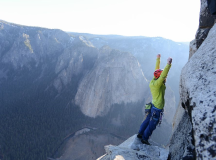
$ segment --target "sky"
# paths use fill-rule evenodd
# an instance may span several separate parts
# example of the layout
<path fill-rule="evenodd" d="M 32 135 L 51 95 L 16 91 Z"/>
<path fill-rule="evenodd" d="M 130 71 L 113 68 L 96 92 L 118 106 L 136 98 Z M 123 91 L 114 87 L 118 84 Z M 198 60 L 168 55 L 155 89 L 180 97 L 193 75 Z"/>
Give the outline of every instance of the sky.
<path fill-rule="evenodd" d="M 194 39 L 199 23 L 200 0 L 0 0 L 0 19 L 5 21 L 28 26 L 34 26 L 47 28 L 73 32 L 98 34 L 109 35 L 107 34 L 130 36 L 163 37 L 178 42 L 189 42 Z"/>

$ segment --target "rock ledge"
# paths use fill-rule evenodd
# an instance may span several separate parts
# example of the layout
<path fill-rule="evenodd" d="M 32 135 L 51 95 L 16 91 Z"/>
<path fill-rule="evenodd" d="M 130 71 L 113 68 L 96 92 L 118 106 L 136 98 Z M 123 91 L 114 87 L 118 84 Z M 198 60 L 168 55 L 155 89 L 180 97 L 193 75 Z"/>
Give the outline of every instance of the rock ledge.
<path fill-rule="evenodd" d="M 96 160 L 153 160 L 151 159 L 158 160 L 167 160 L 168 158 L 169 151 L 163 148 L 161 148 L 157 146 L 152 146 L 154 145 L 149 146 L 141 143 L 139 139 L 135 136 L 137 135 L 134 135 L 128 139 L 124 142 L 118 146 L 109 145 L 105 147 L 106 154 Z"/>

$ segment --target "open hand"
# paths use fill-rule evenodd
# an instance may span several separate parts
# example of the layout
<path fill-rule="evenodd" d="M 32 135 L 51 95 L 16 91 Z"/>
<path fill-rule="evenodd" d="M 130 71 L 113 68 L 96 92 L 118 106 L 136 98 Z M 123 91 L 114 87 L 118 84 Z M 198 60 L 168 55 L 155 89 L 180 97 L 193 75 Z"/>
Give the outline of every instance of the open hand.
<path fill-rule="evenodd" d="M 172 58 L 170 57 L 167 59 L 167 63 L 170 64 L 172 63 Z"/>

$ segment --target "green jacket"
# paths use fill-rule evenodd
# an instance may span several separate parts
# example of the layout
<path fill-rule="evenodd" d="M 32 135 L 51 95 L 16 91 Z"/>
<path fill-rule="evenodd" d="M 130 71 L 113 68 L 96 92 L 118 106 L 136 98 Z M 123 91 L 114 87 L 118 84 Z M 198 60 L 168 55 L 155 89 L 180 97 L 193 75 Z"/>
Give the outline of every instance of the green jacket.
<path fill-rule="evenodd" d="M 152 97 L 152 102 L 156 108 L 161 109 L 165 108 L 164 107 L 165 101 L 164 97 L 165 95 L 165 91 L 166 87 L 164 81 L 166 78 L 170 68 L 171 68 L 171 65 L 167 64 L 163 71 L 162 72 L 159 78 L 157 79 L 154 77 L 151 81 L 149 85 L 151 91 Z M 155 70 L 160 69 L 160 58 L 157 58 L 156 62 L 156 66 Z"/>

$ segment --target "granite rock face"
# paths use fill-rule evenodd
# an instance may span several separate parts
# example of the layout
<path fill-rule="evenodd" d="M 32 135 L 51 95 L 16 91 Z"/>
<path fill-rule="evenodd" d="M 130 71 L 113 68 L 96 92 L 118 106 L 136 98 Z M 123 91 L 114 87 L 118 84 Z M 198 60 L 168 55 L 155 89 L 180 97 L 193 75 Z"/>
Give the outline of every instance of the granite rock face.
<path fill-rule="evenodd" d="M 172 150 L 176 147 L 177 137 L 183 135 L 186 137 L 188 145 L 190 152 L 187 152 L 185 145 L 181 142 L 178 143 L 180 149 L 179 153 L 181 153 L 186 156 L 191 156 L 198 159 L 214 159 L 216 156 L 216 147 L 215 143 L 216 131 L 216 113 L 215 115 L 216 107 L 216 80 L 215 82 L 216 70 L 216 24 L 211 29 L 207 37 L 200 47 L 190 59 L 183 69 L 181 76 L 180 90 L 181 104 L 179 108 L 183 107 L 185 110 L 182 117 L 179 121 L 177 119 L 176 122 L 180 122 L 176 127 L 177 131 L 174 133 L 172 138 L 173 140 L 170 147 L 171 149 L 171 156 L 175 158 L 172 159 L 177 159 L 178 156 L 174 156 Z M 190 121 L 186 118 L 184 117 L 189 117 Z M 182 125 L 183 122 L 187 124 Z M 186 134 L 182 134 L 183 131 Z M 195 149 L 194 152 L 193 145 Z M 188 121 L 187 123 L 184 121 Z"/>
<path fill-rule="evenodd" d="M 216 43 L 216 25 L 215 25 L 210 31 L 207 37 L 200 48 L 197 51 L 182 70 L 181 86 L 181 90 L 180 94 L 183 105 L 183 107 L 191 113 L 191 117 L 193 125 L 195 143 L 196 151 L 196 156 L 200 158 L 211 157 L 216 157 L 215 135 L 216 137 L 216 119 L 215 121 L 216 115 L 215 113 L 216 109 L 216 83 L 215 79 L 216 73 L 216 47 L 215 49 Z"/>
<path fill-rule="evenodd" d="M 205 39 L 207 37 L 208 33 L 214 24 L 216 19 L 216 16 L 212 15 L 211 14 L 209 9 L 208 6 L 207 0 L 201 0 L 200 16 L 199 21 L 199 25 L 198 29 L 196 33 L 195 39 L 192 43 L 190 48 L 190 52 L 189 59 L 201 45 Z M 195 47 L 192 46 L 196 45 L 195 46 Z"/>
<path fill-rule="evenodd" d="M 72 42 L 71 46 L 64 49 L 64 50 L 61 55 L 59 55 L 56 65 L 55 70 L 56 75 L 59 75 L 55 78 L 53 83 L 54 87 L 58 90 L 58 93 L 61 93 L 62 89 L 71 83 L 72 78 L 80 74 L 84 74 L 90 70 L 91 70 L 98 56 L 98 51 L 93 45 L 86 41 L 84 37 L 80 36 L 75 38 L 71 38 Z"/>
<path fill-rule="evenodd" d="M 182 103 L 179 107 L 183 107 L 188 115 L 189 115 L 192 127 L 193 136 L 191 137 L 194 139 L 193 144 L 195 148 L 196 158 L 200 159 L 204 159 L 208 158 L 213 159 L 216 157 L 216 144 L 215 146 L 216 128 L 215 124 L 216 122 L 215 118 L 216 102 L 215 104 L 216 96 L 215 97 L 216 89 L 216 82 L 214 77 L 216 76 L 216 70 L 215 66 L 216 60 L 215 54 L 216 56 L 216 28 L 215 21 L 216 17 L 210 14 L 209 9 L 207 4 L 207 0 L 201 0 L 200 20 L 199 27 L 196 35 L 196 39 L 191 42 L 190 51 L 190 58 L 188 62 L 182 70 L 180 88 L 180 94 Z"/>
<path fill-rule="evenodd" d="M 118 146 L 114 146 L 110 145 L 106 146 L 105 147 L 106 154 L 103 156 L 97 159 L 98 160 L 140 160 L 152 160 L 150 159 L 159 160 L 165 160 L 169 157 L 168 156 L 169 151 L 163 148 L 159 148 L 161 147 L 151 145 L 151 146 L 143 144 L 140 141 L 136 136 L 137 135 L 134 135 L 128 139 L 124 142 Z"/>
<path fill-rule="evenodd" d="M 0 44 L 1 62 L 6 63 L 12 65 L 14 69 L 19 69 L 23 67 L 28 67 L 30 70 L 33 66 L 29 63 L 33 63 L 37 67 L 41 63 L 43 63 L 46 57 L 51 56 L 55 57 L 59 53 L 66 47 L 70 45 L 70 36 L 66 33 L 60 30 L 53 30 L 45 29 L 34 27 L 27 27 L 11 24 L 0 20 L 0 26 L 1 30 L 0 37 Z"/>
<path fill-rule="evenodd" d="M 194 141 L 192 124 L 191 119 L 189 113 L 182 108 L 181 105 L 180 105 L 177 110 L 173 124 L 174 129 L 172 137 L 170 141 L 170 145 L 169 150 L 170 154 L 169 158 L 170 160 L 189 159 L 195 159 L 196 156 L 195 153 Z"/>
<path fill-rule="evenodd" d="M 116 104 L 136 102 L 141 101 L 145 98 L 148 91 L 148 84 L 138 62 L 134 56 L 129 53 L 121 52 L 117 50 L 113 50 L 107 46 L 104 47 L 99 50 L 99 56 L 97 61 L 94 66 L 91 72 L 90 72 L 84 77 L 79 86 L 75 99 L 76 104 L 80 106 L 82 112 L 86 115 L 91 117 L 102 116 L 106 114 L 109 110 L 112 104 Z"/>

